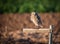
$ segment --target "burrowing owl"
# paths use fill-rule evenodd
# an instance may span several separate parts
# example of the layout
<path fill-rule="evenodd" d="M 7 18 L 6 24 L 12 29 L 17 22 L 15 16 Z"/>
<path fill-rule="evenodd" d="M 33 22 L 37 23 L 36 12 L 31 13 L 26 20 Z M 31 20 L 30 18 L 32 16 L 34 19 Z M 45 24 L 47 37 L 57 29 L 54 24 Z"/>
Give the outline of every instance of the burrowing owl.
<path fill-rule="evenodd" d="M 31 15 L 31 20 L 35 25 L 35 26 L 39 27 L 43 27 L 42 24 L 41 18 L 39 17 L 38 13 L 34 12 L 32 12 Z"/>

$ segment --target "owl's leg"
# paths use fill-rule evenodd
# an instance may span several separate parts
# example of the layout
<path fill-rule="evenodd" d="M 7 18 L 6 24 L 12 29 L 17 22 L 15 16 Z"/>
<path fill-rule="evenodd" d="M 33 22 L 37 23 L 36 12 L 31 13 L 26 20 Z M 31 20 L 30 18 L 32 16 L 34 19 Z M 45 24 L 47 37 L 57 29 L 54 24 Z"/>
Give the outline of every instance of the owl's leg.
<path fill-rule="evenodd" d="M 43 25 L 40 25 L 40 28 L 43 28 Z"/>
<path fill-rule="evenodd" d="M 36 26 L 36 29 L 43 28 L 43 26 L 41 24 L 40 26 Z"/>
<path fill-rule="evenodd" d="M 37 29 L 41 28 L 39 26 L 35 26 L 36 30 Z"/>

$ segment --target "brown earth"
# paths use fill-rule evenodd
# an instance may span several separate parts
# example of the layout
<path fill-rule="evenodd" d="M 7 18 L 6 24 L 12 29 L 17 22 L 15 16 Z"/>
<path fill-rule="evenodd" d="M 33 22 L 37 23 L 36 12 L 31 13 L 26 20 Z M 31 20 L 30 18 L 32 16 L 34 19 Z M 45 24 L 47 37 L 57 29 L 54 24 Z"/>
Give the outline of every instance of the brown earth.
<path fill-rule="evenodd" d="M 30 14 L 26 13 L 24 14 L 8 14 L 0 15 L 0 43 L 3 44 L 31 44 L 29 43 L 34 44 L 39 44 L 41 43 L 42 44 L 43 43 L 44 43 L 45 42 L 41 42 L 36 43 L 38 42 L 32 42 L 29 38 L 25 40 L 26 39 L 19 39 L 24 35 L 21 34 L 19 33 L 21 33 L 23 28 L 35 28 L 35 26 L 30 20 Z M 49 28 L 49 25 L 52 25 L 50 24 L 54 25 L 53 36 L 53 43 L 55 44 L 59 44 L 60 42 L 60 13 L 40 13 L 40 16 L 42 20 L 44 28 Z M 19 35 L 23 35 L 21 36 Z M 41 39 L 43 40 L 43 38 Z M 17 39 L 17 43 L 16 41 Z M 22 41 L 23 41 L 23 42 L 22 43 Z"/>

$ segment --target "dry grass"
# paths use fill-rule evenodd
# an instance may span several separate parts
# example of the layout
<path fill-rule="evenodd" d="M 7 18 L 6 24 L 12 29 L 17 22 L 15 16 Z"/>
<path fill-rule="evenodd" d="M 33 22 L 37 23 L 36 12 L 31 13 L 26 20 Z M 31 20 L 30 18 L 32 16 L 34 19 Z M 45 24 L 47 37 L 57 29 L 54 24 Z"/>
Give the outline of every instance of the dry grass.
<path fill-rule="evenodd" d="M 21 44 L 24 44 L 25 42 L 24 41 L 28 41 L 26 43 L 28 43 L 28 44 L 31 43 L 31 44 L 41 44 L 38 42 L 36 43 L 37 40 L 41 41 L 42 43 L 48 40 L 48 37 L 47 38 L 45 38 L 41 36 L 45 36 L 46 37 L 47 35 L 44 33 L 44 34 L 37 34 L 40 35 L 41 38 L 40 38 L 40 40 L 39 40 L 39 35 L 38 38 L 35 39 L 36 34 L 32 34 L 31 37 L 29 35 L 30 39 L 28 37 L 27 35 L 24 34 L 24 35 L 22 33 L 23 28 L 36 28 L 35 25 L 30 21 L 30 14 L 25 13 L 25 14 L 21 15 L 20 14 L 9 14 L 9 15 L 8 14 L 5 14 L 5 15 L 0 15 L 0 43 L 3 44 L 5 43 L 5 44 L 13 44 L 16 43 L 16 44 L 20 44 L 21 43 Z M 53 31 L 53 42 L 56 42 L 54 44 L 59 44 L 60 43 L 60 39 L 59 38 L 60 38 L 59 34 L 60 35 L 60 13 L 40 13 L 40 17 L 41 17 L 43 24 L 44 28 L 49 28 L 49 25 L 53 24 L 54 25 L 54 31 Z M 35 42 L 31 42 L 35 40 Z M 20 42 L 21 40 L 22 42 Z M 28 25 L 28 24 L 30 24 Z M 43 32 L 41 31 L 41 32 Z M 24 35 L 26 35 L 24 36 Z M 33 35 L 35 35 L 33 36 Z M 23 39 L 23 38 L 25 38 Z M 43 41 L 43 40 L 45 40 Z M 45 31 L 44 31 L 45 32 Z M 46 35 L 46 36 L 45 35 Z M 22 37 L 23 36 L 23 37 Z M 46 39 L 47 39 L 47 40 Z M 42 41 L 41 41 L 42 40 Z M 17 41 L 17 42 L 16 42 Z"/>

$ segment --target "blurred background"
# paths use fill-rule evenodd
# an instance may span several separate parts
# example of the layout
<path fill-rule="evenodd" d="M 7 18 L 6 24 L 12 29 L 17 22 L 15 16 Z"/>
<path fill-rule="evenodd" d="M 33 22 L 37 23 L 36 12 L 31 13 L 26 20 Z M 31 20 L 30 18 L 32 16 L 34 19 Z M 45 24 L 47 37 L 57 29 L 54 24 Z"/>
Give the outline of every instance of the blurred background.
<path fill-rule="evenodd" d="M 34 11 L 41 12 L 60 12 L 60 0 L 0 0 L 0 13 L 19 13 L 30 12 Z"/>
<path fill-rule="evenodd" d="M 48 35 L 49 34 L 45 33 L 39 36 L 41 37 L 39 38 L 38 39 L 39 35 L 40 34 L 42 33 L 36 34 L 32 34 L 31 40 L 30 38 L 28 38 L 29 37 L 25 34 L 23 35 L 22 33 L 21 35 L 23 28 L 36 28 L 35 24 L 34 26 L 34 23 L 31 22 L 30 17 L 30 13 L 33 11 L 35 11 L 39 13 L 39 15 L 41 18 L 43 25 L 44 28 L 49 28 L 49 27 L 51 24 L 54 25 L 53 35 L 52 39 L 53 37 L 53 44 L 60 44 L 60 12 L 59 14 L 60 10 L 60 0 L 0 0 L 0 44 L 48 44 L 48 41 L 49 37 L 48 39 Z M 36 42 L 38 40 L 39 41 L 39 40 L 43 42 Z M 22 37 L 26 37 L 26 38 L 22 39 Z M 46 36 L 45 37 L 45 38 L 42 37 Z M 36 37 L 37 37 L 37 38 L 33 38 Z M 44 30 L 43 32 L 45 32 Z M 36 41 L 34 41 L 35 39 Z M 46 40 L 47 42 L 45 42 Z"/>

